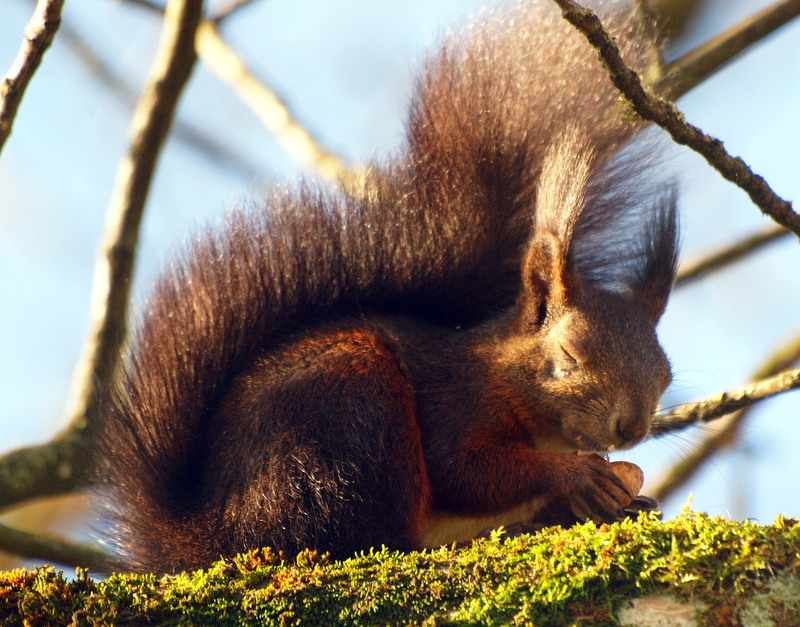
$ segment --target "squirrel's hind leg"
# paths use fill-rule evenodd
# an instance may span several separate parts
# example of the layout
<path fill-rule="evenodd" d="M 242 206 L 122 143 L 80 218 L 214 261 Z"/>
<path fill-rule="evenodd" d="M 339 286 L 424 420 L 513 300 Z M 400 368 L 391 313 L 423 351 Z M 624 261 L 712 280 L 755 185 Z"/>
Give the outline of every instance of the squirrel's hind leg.
<path fill-rule="evenodd" d="M 414 549 L 428 506 L 429 487 L 411 392 L 395 355 L 370 331 L 339 326 L 335 329 L 306 334 L 261 357 L 233 383 L 210 429 L 206 500 L 221 516 L 228 554 L 268 544 L 290 556 L 307 547 L 341 557 L 382 544 L 397 549 Z M 244 442 L 253 447 L 243 451 Z"/>

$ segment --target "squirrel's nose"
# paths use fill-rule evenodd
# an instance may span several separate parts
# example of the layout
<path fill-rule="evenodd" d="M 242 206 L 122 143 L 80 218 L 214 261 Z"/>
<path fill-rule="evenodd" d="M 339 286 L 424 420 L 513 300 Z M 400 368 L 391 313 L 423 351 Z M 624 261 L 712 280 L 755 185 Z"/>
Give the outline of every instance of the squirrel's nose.
<path fill-rule="evenodd" d="M 632 445 L 644 439 L 649 431 L 650 427 L 651 413 L 642 407 L 638 407 L 636 403 L 621 403 L 617 408 L 614 414 L 616 433 L 623 445 Z"/>

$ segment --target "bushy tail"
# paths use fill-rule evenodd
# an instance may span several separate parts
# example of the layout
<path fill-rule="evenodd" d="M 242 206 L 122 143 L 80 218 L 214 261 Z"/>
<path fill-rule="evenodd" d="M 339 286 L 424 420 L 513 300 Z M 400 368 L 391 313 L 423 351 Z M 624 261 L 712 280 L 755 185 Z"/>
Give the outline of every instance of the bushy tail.
<path fill-rule="evenodd" d="M 536 186 L 546 150 L 568 124 L 582 134 L 603 165 L 637 130 L 623 120 L 614 90 L 591 49 L 548 2 L 520 1 L 488 14 L 461 36 L 452 38 L 427 65 L 412 106 L 408 145 L 402 157 L 387 166 L 376 166 L 362 195 L 322 192 L 308 186 L 274 195 L 262 209 L 231 212 L 221 232 L 200 234 L 184 257 L 163 273 L 144 308 L 124 362 L 120 383 L 109 398 L 103 439 L 108 491 L 118 519 L 122 548 L 133 556 L 132 568 L 177 568 L 209 560 L 219 554 L 212 513 L 204 509 L 197 480 L 209 443 L 206 427 L 231 380 L 254 358 L 287 333 L 341 315 L 373 311 L 402 313 L 437 322 L 467 324 L 480 321 L 514 301 L 519 284 L 519 263 L 535 209 Z M 608 18 L 628 61 L 641 68 L 653 61 L 655 46 L 627 8 Z M 625 179 L 624 166 L 598 173 L 588 192 L 586 214 L 608 212 L 612 205 L 641 202 L 630 189 L 613 202 L 607 178 Z"/>

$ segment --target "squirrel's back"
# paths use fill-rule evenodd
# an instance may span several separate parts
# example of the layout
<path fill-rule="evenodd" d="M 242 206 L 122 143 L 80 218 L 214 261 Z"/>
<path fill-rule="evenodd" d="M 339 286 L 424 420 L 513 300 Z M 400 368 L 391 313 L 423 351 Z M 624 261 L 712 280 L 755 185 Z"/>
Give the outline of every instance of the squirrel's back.
<path fill-rule="evenodd" d="M 374 166 L 360 193 L 324 190 L 308 184 L 278 192 L 258 209 L 231 211 L 221 229 L 201 233 L 185 253 L 161 274 L 136 323 L 118 384 L 108 400 L 102 439 L 107 462 L 103 469 L 122 549 L 133 556 L 132 568 L 182 563 L 178 556 L 188 545 L 202 545 L 206 554 L 214 555 L 218 545 L 205 524 L 201 490 L 197 482 L 209 453 L 208 427 L 232 380 L 287 336 L 346 315 L 399 314 L 435 324 L 474 326 L 510 306 L 518 295 L 521 259 L 535 211 L 537 184 L 547 149 L 565 132 L 578 132 L 596 156 L 596 167 L 587 189 L 583 223 L 585 246 L 576 235 L 576 253 L 586 267 L 602 267 L 616 252 L 603 252 L 596 236 L 650 201 L 654 190 L 633 178 L 638 166 L 614 156 L 638 130 L 623 118 L 616 93 L 589 44 L 565 22 L 549 1 L 519 1 L 487 13 L 460 34 L 453 34 L 426 65 L 411 106 L 407 146 L 396 160 Z M 648 27 L 627 7 L 603 14 L 627 60 L 641 70 L 656 62 L 656 48 Z"/>

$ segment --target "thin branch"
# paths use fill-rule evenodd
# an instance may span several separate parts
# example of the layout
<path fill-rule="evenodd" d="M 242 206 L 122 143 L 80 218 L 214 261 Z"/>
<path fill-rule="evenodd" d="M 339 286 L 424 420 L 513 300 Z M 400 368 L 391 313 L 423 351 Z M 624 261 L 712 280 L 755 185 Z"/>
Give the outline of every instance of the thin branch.
<path fill-rule="evenodd" d="M 194 46 L 195 31 L 201 16 L 202 0 L 171 0 L 165 13 L 161 39 L 148 82 L 144 89 L 131 124 L 129 153 L 121 162 L 107 216 L 107 228 L 96 267 L 92 301 L 92 329 L 76 378 L 77 393 L 72 407 L 70 426 L 51 443 L 11 452 L 0 459 L 0 477 L 3 481 L 1 508 L 35 497 L 69 492 L 83 486 L 94 478 L 92 435 L 98 416 L 98 387 L 112 382 L 125 330 L 126 307 L 139 225 L 150 183 L 160 150 L 167 136 L 180 93 L 187 82 L 196 61 Z M 43 558 L 65 563 L 77 563 L 105 571 L 109 563 L 108 557 L 97 550 L 43 538 L 0 526 L 0 548 L 20 555 Z"/>
<path fill-rule="evenodd" d="M 196 46 L 198 54 L 206 66 L 221 80 L 227 84 L 240 99 L 258 116 L 262 123 L 290 155 L 298 162 L 313 168 L 323 177 L 348 189 L 358 189 L 362 187 L 365 174 L 363 170 L 351 168 L 336 155 L 324 149 L 321 144 L 293 115 L 289 107 L 282 98 L 255 75 L 221 36 L 214 22 L 210 20 L 202 20 L 197 32 Z M 162 9 L 151 0 L 126 0 L 132 3 L 156 12 Z"/>
<path fill-rule="evenodd" d="M 124 335 L 128 297 L 139 227 L 151 181 L 161 149 L 170 128 L 179 97 L 196 62 L 194 36 L 201 17 L 202 0 L 171 0 L 167 6 L 159 48 L 131 124 L 129 152 L 119 165 L 115 186 L 107 215 L 106 230 L 96 264 L 92 297 L 91 328 L 83 359 L 78 368 L 76 378 L 77 393 L 71 412 L 72 426 L 81 429 L 93 423 L 97 416 L 98 384 L 108 384 L 112 381 Z"/>
<path fill-rule="evenodd" d="M 61 16 L 64 0 L 38 0 L 34 13 L 25 30 L 25 35 L 18 54 L 0 86 L 0 152 L 11 133 L 13 122 L 24 93 L 44 54 L 52 42 L 61 23 Z"/>
<path fill-rule="evenodd" d="M 65 21 L 60 30 L 59 37 L 85 65 L 94 77 L 122 102 L 132 110 L 135 106 L 140 92 L 125 77 L 116 72 L 115 68 L 102 59 L 85 39 Z M 203 130 L 178 118 L 174 123 L 172 135 L 176 140 L 181 141 L 214 164 L 230 170 L 249 182 L 257 177 L 258 169 L 241 156 L 240 152 L 214 138 Z"/>
<path fill-rule="evenodd" d="M 94 468 L 87 462 L 91 457 L 91 448 L 84 431 L 72 430 L 66 432 L 54 440 L 45 444 L 22 448 L 0 456 L 0 511 L 30 499 L 67 493 L 84 487 L 94 479 Z"/>
<path fill-rule="evenodd" d="M 113 558 L 97 548 L 90 546 L 73 543 L 51 537 L 47 538 L 37 535 L 17 530 L 0 523 L 0 550 L 15 555 L 25 558 L 60 564 L 78 566 L 100 573 L 109 573 L 113 570 L 120 570 L 122 565 L 114 563 Z"/>
<path fill-rule="evenodd" d="M 715 424 L 716 430 L 708 435 L 693 449 L 692 453 L 670 468 L 655 489 L 647 492 L 659 500 L 664 500 L 682 486 L 718 451 L 734 441 L 744 419 L 748 416 L 755 405 L 750 406 L 723 417 Z M 800 336 L 797 336 L 769 358 L 754 374 L 752 379 L 757 381 L 774 375 L 789 368 L 800 360 Z"/>
<path fill-rule="evenodd" d="M 0 462 L 0 476 L 5 482 L 0 507 L 6 507 L 30 498 L 67 492 L 83 486 L 92 476 L 91 428 L 97 421 L 98 386 L 111 383 L 124 335 L 127 299 L 139 224 L 148 188 L 161 146 L 167 134 L 179 95 L 188 78 L 195 61 L 194 33 L 201 14 L 201 0 L 172 0 L 167 10 L 158 54 L 132 123 L 130 148 L 118 171 L 117 184 L 109 207 L 107 228 L 96 267 L 92 301 L 92 328 L 83 359 L 77 370 L 75 385 L 77 392 L 70 411 L 70 426 L 51 443 L 19 450 L 5 455 Z"/>
<path fill-rule="evenodd" d="M 198 54 L 208 68 L 231 88 L 258 116 L 266 127 L 295 159 L 312 167 L 328 180 L 341 183 L 346 187 L 359 185 L 363 175 L 358 171 L 353 171 L 337 156 L 323 148 L 320 144 L 293 116 L 287 104 L 252 73 L 228 44 L 222 39 L 216 26 L 211 21 L 203 21 L 198 28 L 197 43 Z"/>
<path fill-rule="evenodd" d="M 678 271 L 675 283 L 676 287 L 684 286 L 709 274 L 741 259 L 769 244 L 777 241 L 793 233 L 780 226 L 774 226 L 761 232 L 750 235 L 733 244 L 693 262 L 682 264 Z"/>
<path fill-rule="evenodd" d="M 625 64 L 614 41 L 606 32 L 595 14 L 579 6 L 572 0 L 554 0 L 562 8 L 563 16 L 581 32 L 597 50 L 615 85 L 627 98 L 638 115 L 646 120 L 654 122 L 666 130 L 677 143 L 688 146 L 700 154 L 725 178 L 736 184 L 745 191 L 759 208 L 777 222 L 800 236 L 800 216 L 793 209 L 791 204 L 776 195 L 763 178 L 753 173 L 741 158 L 729 156 L 721 141 L 705 134 L 698 128 L 686 122 L 683 115 L 674 104 L 650 94 L 645 90 L 637 73 Z"/>
<path fill-rule="evenodd" d="M 800 387 L 800 368 L 784 371 L 774 376 L 762 379 L 732 392 L 725 392 L 706 400 L 683 405 L 669 412 L 655 416 L 650 433 L 653 437 L 681 429 L 702 422 L 708 422 L 749 406 L 756 402 Z"/>
<path fill-rule="evenodd" d="M 759 12 L 750 16 L 733 27 L 706 42 L 679 58 L 665 65 L 664 76 L 655 91 L 674 100 L 685 94 L 712 75 L 724 67 L 746 49 L 767 36 L 800 14 L 800 0 L 782 0 Z"/>

